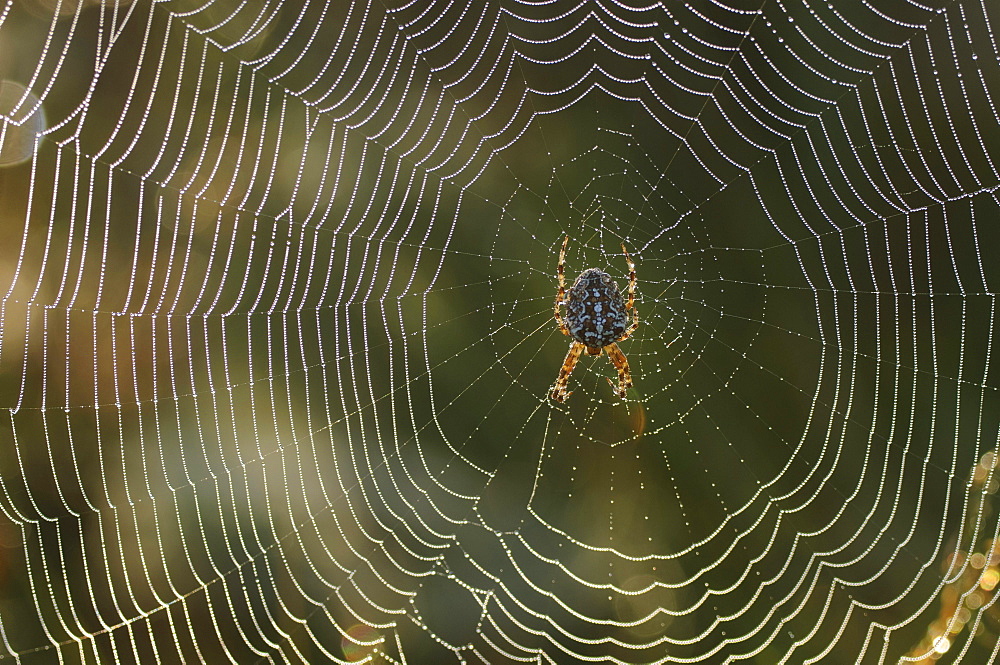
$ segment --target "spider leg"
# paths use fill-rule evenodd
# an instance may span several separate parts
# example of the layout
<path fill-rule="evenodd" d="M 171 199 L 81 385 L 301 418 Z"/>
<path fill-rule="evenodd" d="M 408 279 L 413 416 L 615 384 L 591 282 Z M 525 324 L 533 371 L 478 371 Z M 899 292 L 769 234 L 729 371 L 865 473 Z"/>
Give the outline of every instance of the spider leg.
<path fill-rule="evenodd" d="M 625 256 L 629 270 L 629 276 L 628 299 L 626 303 L 626 309 L 631 309 L 634 305 L 634 298 L 636 283 L 636 276 L 635 265 L 623 243 L 621 247 Z"/>
<path fill-rule="evenodd" d="M 619 397 L 624 399 L 628 388 L 632 386 L 632 382 L 630 370 L 626 356 L 619 348 L 615 342 L 603 348 L 607 351 L 608 356 L 618 372 L 618 383 L 617 388 L 609 378 L 608 381 Z"/>
<path fill-rule="evenodd" d="M 623 334 L 617 341 L 620 342 L 630 337 L 638 327 L 639 323 L 639 318 L 638 311 L 634 303 L 634 296 L 636 284 L 636 276 L 635 265 L 627 251 L 623 243 L 621 246 L 629 268 L 629 276 L 628 299 L 625 305 L 626 310 L 631 309 L 633 314 L 632 322 Z"/>
<path fill-rule="evenodd" d="M 550 398 L 558 402 L 564 402 L 572 393 L 572 391 L 567 391 L 567 387 L 570 376 L 581 354 L 585 347 L 583 344 L 574 341 L 571 344 L 556 382 L 551 391 Z"/>
<path fill-rule="evenodd" d="M 620 338 L 616 341 L 621 342 L 629 338 L 639 326 L 639 317 L 637 308 L 633 305 L 632 309 L 633 319 L 631 323 Z"/>
<path fill-rule="evenodd" d="M 564 302 L 565 298 L 565 279 L 564 274 L 565 254 L 569 238 L 568 234 L 564 239 L 560 253 L 559 261 L 557 267 L 558 289 L 554 305 L 554 317 L 558 324 L 562 333 L 568 336 L 570 333 L 562 316 L 559 309 Z"/>

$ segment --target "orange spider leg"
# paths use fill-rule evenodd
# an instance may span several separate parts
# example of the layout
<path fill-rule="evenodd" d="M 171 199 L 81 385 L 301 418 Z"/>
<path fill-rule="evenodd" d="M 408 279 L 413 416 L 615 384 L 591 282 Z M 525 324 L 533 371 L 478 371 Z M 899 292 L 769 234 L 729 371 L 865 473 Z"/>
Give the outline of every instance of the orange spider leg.
<path fill-rule="evenodd" d="M 639 325 L 639 317 L 638 313 L 637 308 L 633 306 L 632 313 L 633 311 L 633 320 L 632 322 L 623 334 L 617 341 L 621 342 L 629 338 L 635 331 Z"/>
<path fill-rule="evenodd" d="M 620 342 L 626 340 L 633 334 L 638 327 L 639 323 L 639 317 L 637 308 L 634 303 L 634 299 L 636 283 L 636 278 L 635 265 L 623 243 L 621 246 L 629 268 L 629 276 L 628 299 L 625 305 L 626 310 L 632 309 L 633 320 L 622 336 L 616 341 Z"/>
<path fill-rule="evenodd" d="M 560 253 L 559 261 L 557 267 L 558 289 L 554 305 L 554 317 L 560 327 L 561 332 L 565 335 L 570 335 L 569 331 L 559 309 L 565 299 L 565 281 L 564 274 L 565 254 L 569 238 L 568 234 L 564 239 Z"/>
<path fill-rule="evenodd" d="M 630 370 L 626 356 L 619 348 L 615 342 L 603 348 L 607 351 L 609 358 L 617 370 L 618 374 L 618 382 L 617 389 L 609 377 L 607 380 L 620 398 L 625 398 L 627 389 L 632 386 L 632 382 Z"/>
<path fill-rule="evenodd" d="M 629 270 L 629 276 L 628 299 L 625 306 L 626 309 L 631 309 L 634 305 L 634 297 L 636 282 L 636 276 L 635 265 L 626 249 L 624 244 L 621 245 L 622 250 L 626 259 Z"/>
<path fill-rule="evenodd" d="M 567 391 L 567 387 L 570 376 L 585 346 L 577 341 L 572 342 L 563 364 L 556 382 L 549 396 L 557 402 L 564 402 L 573 392 Z"/>

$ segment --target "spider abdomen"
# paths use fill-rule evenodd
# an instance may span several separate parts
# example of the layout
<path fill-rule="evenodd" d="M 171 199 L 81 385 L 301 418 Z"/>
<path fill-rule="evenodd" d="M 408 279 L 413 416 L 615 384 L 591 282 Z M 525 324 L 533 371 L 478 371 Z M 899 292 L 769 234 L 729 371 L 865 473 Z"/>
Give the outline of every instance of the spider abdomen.
<path fill-rule="evenodd" d="M 565 324 L 572 338 L 591 349 L 599 349 L 617 341 L 624 335 L 628 325 L 628 320 L 625 303 L 616 284 L 607 273 L 595 268 L 583 271 L 566 294 L 566 309 Z"/>

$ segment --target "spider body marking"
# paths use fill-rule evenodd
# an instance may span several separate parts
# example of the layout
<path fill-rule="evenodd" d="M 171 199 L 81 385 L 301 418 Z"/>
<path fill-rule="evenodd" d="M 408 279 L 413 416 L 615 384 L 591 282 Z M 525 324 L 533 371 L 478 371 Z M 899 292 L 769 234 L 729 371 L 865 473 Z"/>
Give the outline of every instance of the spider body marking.
<path fill-rule="evenodd" d="M 579 275 L 570 289 L 566 291 L 564 274 L 565 254 L 569 238 L 567 235 L 563 242 L 557 267 L 558 288 L 554 308 L 554 316 L 562 332 L 573 340 L 550 396 L 554 401 L 563 402 L 572 394 L 567 389 L 569 377 L 584 349 L 590 355 L 598 356 L 605 350 L 618 372 L 618 387 L 609 380 L 619 397 L 624 398 L 628 388 L 632 386 L 631 374 L 626 357 L 616 344 L 626 339 L 637 329 L 639 320 L 634 301 L 636 279 L 635 266 L 623 244 L 622 249 L 629 268 L 628 299 L 623 298 L 616 282 L 606 273 L 596 268 L 586 269 Z M 565 315 L 561 314 L 560 307 L 566 307 Z M 633 317 L 629 322 L 629 309 Z"/>
<path fill-rule="evenodd" d="M 571 338 L 585 345 L 592 355 L 599 355 L 599 350 L 621 338 L 628 327 L 628 315 L 625 301 L 621 295 L 617 285 L 607 273 L 595 268 L 590 268 L 583 272 L 568 291 L 564 301 L 566 309 L 564 319 Z"/>

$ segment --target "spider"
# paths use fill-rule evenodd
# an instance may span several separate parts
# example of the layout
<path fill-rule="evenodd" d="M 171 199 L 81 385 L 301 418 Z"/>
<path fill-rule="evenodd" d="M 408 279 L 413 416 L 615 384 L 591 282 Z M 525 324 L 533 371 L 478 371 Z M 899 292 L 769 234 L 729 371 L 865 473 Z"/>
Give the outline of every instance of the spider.
<path fill-rule="evenodd" d="M 627 389 L 633 385 L 627 358 L 616 344 L 631 336 L 639 324 L 638 312 L 634 305 L 636 278 L 635 266 L 623 243 L 622 248 L 629 270 L 628 301 L 620 294 L 617 283 L 606 273 L 596 268 L 586 269 L 579 275 L 571 288 L 566 291 L 564 274 L 565 256 L 569 236 L 566 236 L 562 245 L 557 270 L 559 288 L 555 299 L 554 316 L 563 334 L 571 337 L 572 341 L 557 380 L 549 396 L 557 402 L 563 402 L 573 393 L 566 390 L 570 375 L 584 349 L 589 355 L 598 356 L 605 350 L 618 372 L 617 389 L 609 377 L 608 382 L 621 398 L 625 398 Z M 560 306 L 566 306 L 565 317 L 560 312 Z M 632 319 L 630 323 L 628 310 L 632 310 Z"/>

